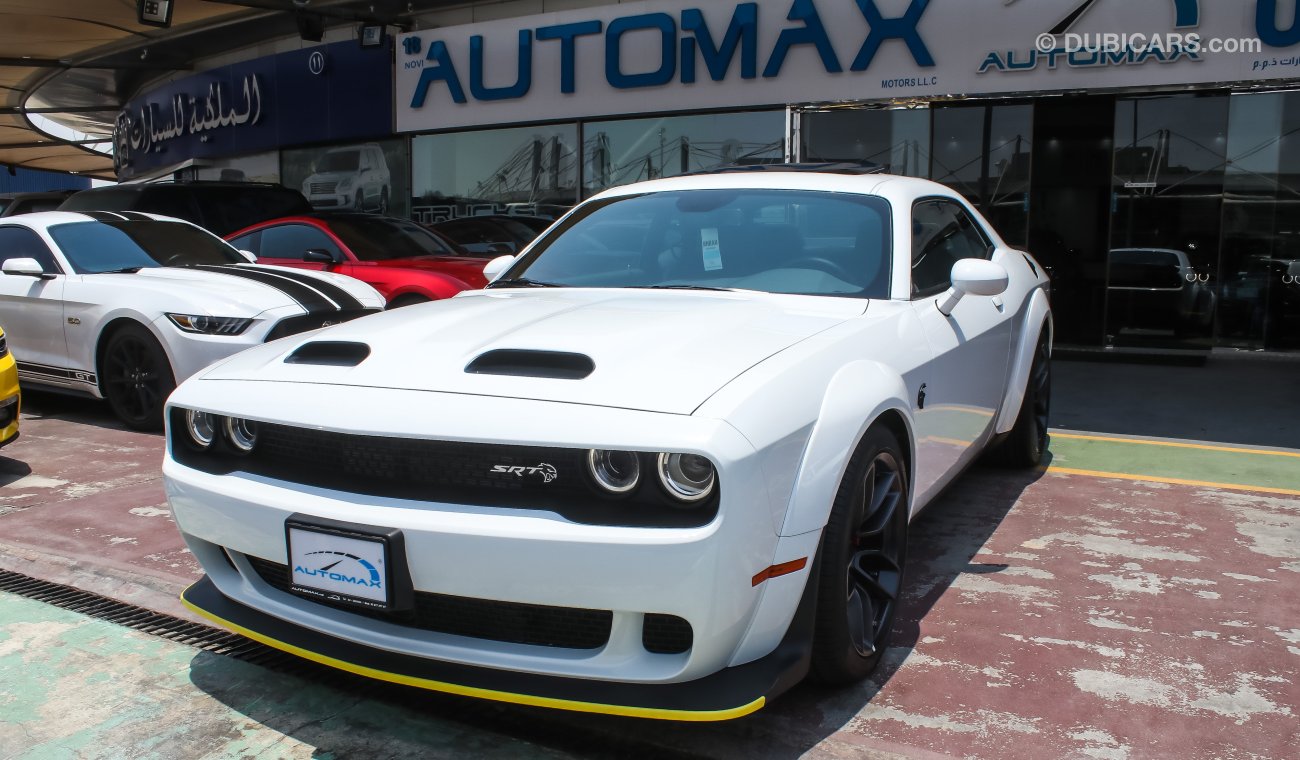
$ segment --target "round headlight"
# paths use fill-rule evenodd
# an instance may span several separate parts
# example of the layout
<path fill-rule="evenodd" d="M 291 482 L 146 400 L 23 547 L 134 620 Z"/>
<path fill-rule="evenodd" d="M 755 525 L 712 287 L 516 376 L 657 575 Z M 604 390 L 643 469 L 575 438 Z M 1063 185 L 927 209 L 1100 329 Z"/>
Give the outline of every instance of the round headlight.
<path fill-rule="evenodd" d="M 186 428 L 192 443 L 200 449 L 206 449 L 212 444 L 216 434 L 217 424 L 215 416 L 209 413 L 193 410 L 186 410 L 185 415 Z"/>
<path fill-rule="evenodd" d="M 256 423 L 249 420 L 231 417 L 225 419 L 224 426 L 227 440 L 234 449 L 241 453 L 250 453 L 256 445 L 257 437 L 257 428 Z"/>
<path fill-rule="evenodd" d="M 671 496 L 681 501 L 691 503 L 702 501 L 713 493 L 716 482 L 716 472 L 712 463 L 705 457 L 691 454 L 661 453 L 658 458 L 658 470 L 660 482 Z"/>
<path fill-rule="evenodd" d="M 597 485 L 603 490 L 611 494 L 620 495 L 629 493 L 637 487 L 641 476 L 639 456 L 635 452 L 604 450 L 590 450 L 588 457 L 588 471 Z"/>

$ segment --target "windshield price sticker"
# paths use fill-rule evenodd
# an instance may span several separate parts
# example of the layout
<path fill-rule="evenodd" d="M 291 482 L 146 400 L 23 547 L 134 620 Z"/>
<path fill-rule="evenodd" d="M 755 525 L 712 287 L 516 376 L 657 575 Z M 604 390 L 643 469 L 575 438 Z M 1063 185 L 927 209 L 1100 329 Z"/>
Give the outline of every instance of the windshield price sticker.
<path fill-rule="evenodd" d="M 714 228 L 703 228 L 701 232 L 701 241 L 703 260 L 704 271 L 720 271 L 723 267 L 718 230 Z"/>

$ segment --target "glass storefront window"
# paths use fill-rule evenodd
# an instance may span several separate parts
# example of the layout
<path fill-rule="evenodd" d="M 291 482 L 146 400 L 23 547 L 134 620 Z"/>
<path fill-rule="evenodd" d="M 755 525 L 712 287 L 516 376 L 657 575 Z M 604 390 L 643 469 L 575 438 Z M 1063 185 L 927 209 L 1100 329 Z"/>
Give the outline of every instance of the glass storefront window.
<path fill-rule="evenodd" d="M 412 219 L 424 223 L 485 214 L 508 213 L 554 217 L 576 204 L 578 185 L 577 125 L 560 125 L 419 136 L 412 138 Z"/>
<path fill-rule="evenodd" d="M 909 109 L 844 109 L 804 112 L 800 119 L 800 160 L 808 162 L 864 161 L 881 165 L 886 173 L 904 176 L 927 177 L 930 169 L 930 110 L 926 108 Z"/>
<path fill-rule="evenodd" d="M 1029 185 L 1033 137 L 1033 105 L 963 105 L 933 108 L 933 145 L 930 178 L 949 186 L 961 193 L 985 215 L 1003 238 L 1013 245 L 1025 245 L 1028 235 Z"/>
<path fill-rule="evenodd" d="M 734 164 L 778 163 L 784 159 L 785 111 L 765 111 L 590 122 L 583 124 L 584 198 L 610 187 Z"/>

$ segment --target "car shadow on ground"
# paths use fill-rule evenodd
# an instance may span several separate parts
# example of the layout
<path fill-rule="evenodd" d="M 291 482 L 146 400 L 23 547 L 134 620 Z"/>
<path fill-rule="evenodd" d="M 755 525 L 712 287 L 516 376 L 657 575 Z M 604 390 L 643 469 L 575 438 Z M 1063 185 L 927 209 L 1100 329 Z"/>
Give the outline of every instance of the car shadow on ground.
<path fill-rule="evenodd" d="M 837 690 L 803 683 L 754 715 L 730 722 L 703 724 L 670 723 L 536 709 L 450 696 L 363 679 L 305 662 L 293 669 L 304 679 L 290 699 L 275 699 L 271 693 L 284 689 L 282 676 L 217 655 L 199 653 L 191 663 L 191 679 L 196 686 L 248 718 L 336 756 L 351 756 L 382 744 L 386 736 L 406 747 L 435 746 L 457 753 L 448 736 L 461 736 L 460 754 L 496 756 L 495 739 L 526 742 L 539 750 L 588 757 L 636 757 L 795 758 L 849 725 L 897 673 L 923 635 L 926 615 L 960 575 L 998 573 L 1006 566 L 973 564 L 972 560 L 1016 504 L 1023 491 L 1043 475 L 1042 470 L 1010 470 L 980 467 L 970 470 L 911 524 L 906 591 L 896 622 L 893 641 L 875 675 L 861 684 Z M 516 744 L 502 754 L 519 753 Z"/>
<path fill-rule="evenodd" d="M 109 430 L 128 431 L 131 429 L 116 418 L 107 402 L 93 398 L 54 392 L 24 389 L 22 399 L 22 418 L 59 419 Z"/>

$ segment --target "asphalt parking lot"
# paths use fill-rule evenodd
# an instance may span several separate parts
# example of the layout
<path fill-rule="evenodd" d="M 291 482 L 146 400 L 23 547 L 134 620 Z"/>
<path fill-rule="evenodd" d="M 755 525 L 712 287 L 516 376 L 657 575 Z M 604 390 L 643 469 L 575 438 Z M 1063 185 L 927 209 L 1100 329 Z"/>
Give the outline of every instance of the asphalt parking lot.
<path fill-rule="evenodd" d="M 1134 406 L 1161 427 L 1144 435 L 1130 415 L 1087 414 L 1088 393 L 1121 408 L 1137 374 L 1142 385 L 1196 370 L 1059 363 L 1056 424 L 1049 467 L 1032 473 L 976 468 L 911 526 L 906 601 L 886 663 L 871 681 L 843 691 L 801 686 L 754 716 L 725 724 L 677 725 L 517 708 L 382 685 L 277 658 L 241 657 L 112 622 L 91 603 L 88 615 L 22 593 L 0 592 L 0 758 L 91 757 L 795 757 L 875 757 L 1284 758 L 1300 746 L 1300 471 L 1300 447 L 1294 441 L 1296 363 L 1256 364 L 1234 375 L 1268 411 L 1224 413 L 1239 420 L 1206 426 L 1214 411 L 1178 416 L 1186 398 L 1150 398 Z M 24 412 L 22 439 L 0 453 L 0 568 L 189 620 L 175 595 L 199 574 L 170 523 L 158 471 L 162 438 L 122 430 L 100 404 L 30 393 Z"/>

